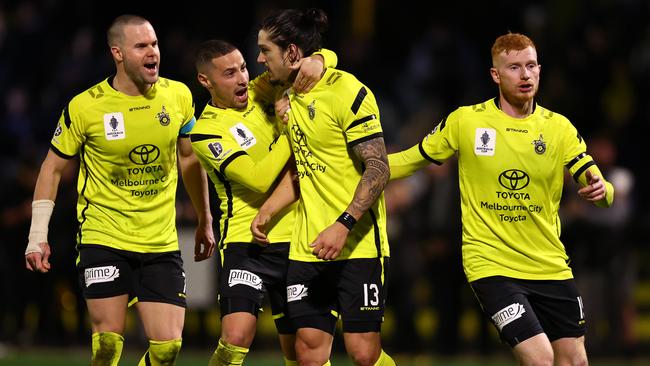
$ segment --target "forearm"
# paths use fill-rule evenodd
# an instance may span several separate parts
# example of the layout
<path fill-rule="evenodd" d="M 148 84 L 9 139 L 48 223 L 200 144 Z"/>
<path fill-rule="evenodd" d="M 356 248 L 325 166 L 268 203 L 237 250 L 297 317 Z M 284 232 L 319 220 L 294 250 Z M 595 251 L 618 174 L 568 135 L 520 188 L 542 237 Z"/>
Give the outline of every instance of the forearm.
<path fill-rule="evenodd" d="M 293 170 L 289 168 L 289 164 L 288 163 L 278 184 L 272 193 L 267 199 L 264 204 L 260 207 L 260 211 L 265 213 L 272 217 L 273 216 L 299 199 L 299 192 L 293 177 Z"/>
<path fill-rule="evenodd" d="M 353 199 L 345 211 L 351 214 L 357 221 L 361 218 L 381 195 L 390 177 L 390 170 L 383 140 L 383 138 L 379 138 L 357 145 L 353 149 L 357 155 L 364 163 L 365 169 L 355 191 Z"/>
<path fill-rule="evenodd" d="M 244 185 L 251 190 L 262 193 L 267 192 L 276 180 L 291 155 L 290 146 L 287 138 L 284 134 L 279 137 L 272 150 L 267 154 L 260 161 L 256 162 L 247 155 L 240 156 L 233 160 L 225 169 L 225 173 L 228 178 Z"/>
<path fill-rule="evenodd" d="M 407 177 L 411 175 L 416 171 L 432 163 L 424 157 L 420 151 L 420 145 L 418 143 L 409 149 L 387 155 L 390 168 L 390 180 L 392 180 Z"/>
<path fill-rule="evenodd" d="M 192 154 L 184 156 L 179 156 L 179 161 L 183 183 L 197 215 L 199 222 L 211 224 L 212 218 L 209 203 L 208 183 L 206 174 L 195 155 Z"/>

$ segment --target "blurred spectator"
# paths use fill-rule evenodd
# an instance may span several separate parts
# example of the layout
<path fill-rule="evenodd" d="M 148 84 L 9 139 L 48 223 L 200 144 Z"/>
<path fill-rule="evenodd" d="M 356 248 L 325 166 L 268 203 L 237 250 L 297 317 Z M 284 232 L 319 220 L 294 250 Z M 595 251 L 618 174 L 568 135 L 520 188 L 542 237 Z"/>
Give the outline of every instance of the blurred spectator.
<path fill-rule="evenodd" d="M 634 213 L 634 177 L 630 170 L 617 164 L 617 148 L 608 136 L 600 135 L 587 140 L 588 152 L 598 164 L 605 178 L 616 187 L 614 204 L 607 210 L 600 209 L 571 194 L 566 195 L 567 199 L 563 213 L 565 225 L 563 231 L 578 285 L 582 289 L 588 327 L 586 339 L 588 350 L 593 353 L 611 352 L 628 352 L 634 349 L 637 343 L 634 327 L 636 311 L 633 301 L 633 292 L 637 282 L 638 265 L 635 244 L 628 234 L 630 221 Z M 576 189 L 576 185 L 568 185 L 568 189 Z"/>

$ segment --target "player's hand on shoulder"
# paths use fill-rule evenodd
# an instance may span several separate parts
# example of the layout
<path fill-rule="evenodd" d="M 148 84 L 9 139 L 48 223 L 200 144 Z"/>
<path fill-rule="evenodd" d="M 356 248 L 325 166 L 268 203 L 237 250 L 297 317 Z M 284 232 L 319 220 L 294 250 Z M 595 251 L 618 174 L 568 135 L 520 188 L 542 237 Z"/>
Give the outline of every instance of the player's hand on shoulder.
<path fill-rule="evenodd" d="M 287 123 L 289 120 L 289 113 L 291 112 L 291 108 L 289 99 L 287 95 L 283 93 L 282 97 L 275 101 L 275 110 L 276 116 L 278 116 L 283 122 Z"/>

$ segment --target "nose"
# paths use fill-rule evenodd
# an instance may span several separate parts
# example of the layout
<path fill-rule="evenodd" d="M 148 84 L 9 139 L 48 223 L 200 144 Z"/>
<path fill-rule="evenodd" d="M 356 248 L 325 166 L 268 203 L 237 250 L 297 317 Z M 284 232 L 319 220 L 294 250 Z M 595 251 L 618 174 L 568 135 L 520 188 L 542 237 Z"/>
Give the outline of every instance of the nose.
<path fill-rule="evenodd" d="M 526 80 L 530 78 L 531 72 L 527 67 L 523 67 L 522 70 L 521 75 L 521 79 Z"/>
<path fill-rule="evenodd" d="M 262 52 L 259 52 L 258 56 L 256 62 L 257 60 L 257 63 L 263 64 L 267 61 L 266 60 Z"/>

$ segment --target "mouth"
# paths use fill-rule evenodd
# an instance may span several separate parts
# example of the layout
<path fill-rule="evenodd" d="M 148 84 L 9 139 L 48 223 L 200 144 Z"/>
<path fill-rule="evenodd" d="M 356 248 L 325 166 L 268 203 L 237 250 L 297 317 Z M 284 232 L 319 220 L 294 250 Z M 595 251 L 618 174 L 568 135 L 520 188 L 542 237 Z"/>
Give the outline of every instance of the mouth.
<path fill-rule="evenodd" d="M 523 93 L 528 93 L 532 91 L 533 91 L 533 84 L 527 83 L 523 84 L 518 85 L 518 90 Z"/>
<path fill-rule="evenodd" d="M 151 62 L 153 63 L 145 63 L 144 66 L 145 70 L 150 74 L 153 75 L 157 74 L 158 70 L 158 64 L 155 62 Z"/>
<path fill-rule="evenodd" d="M 242 88 L 237 90 L 236 89 L 235 94 L 236 100 L 240 102 L 246 101 L 248 97 L 248 92 L 247 94 L 248 89 L 246 88 Z"/>

